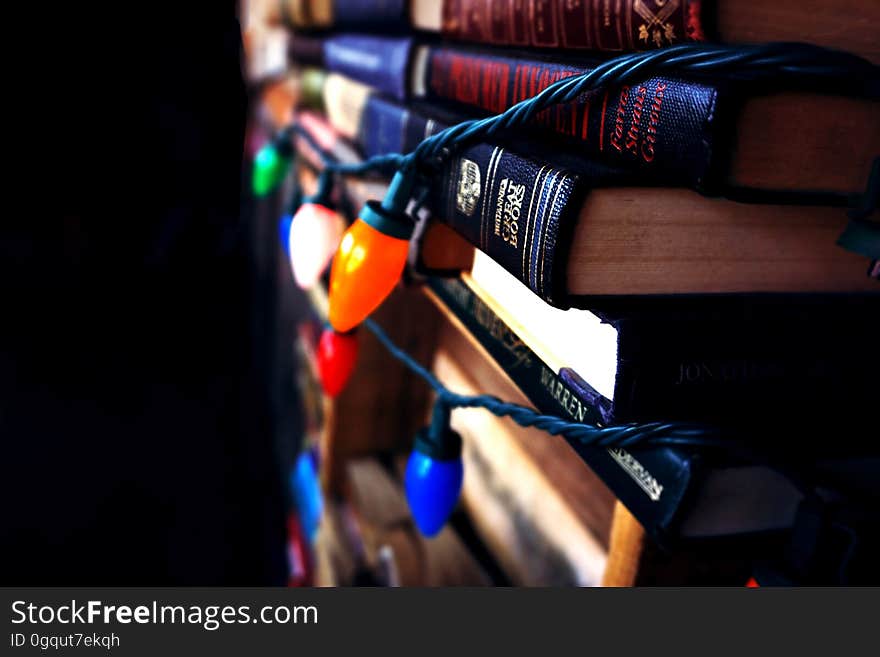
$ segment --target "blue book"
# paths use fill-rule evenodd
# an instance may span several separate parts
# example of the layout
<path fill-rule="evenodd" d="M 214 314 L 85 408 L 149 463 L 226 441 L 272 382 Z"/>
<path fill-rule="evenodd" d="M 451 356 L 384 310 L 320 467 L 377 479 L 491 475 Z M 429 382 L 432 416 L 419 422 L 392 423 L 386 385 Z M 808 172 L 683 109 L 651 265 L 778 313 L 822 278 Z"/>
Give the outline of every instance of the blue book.
<path fill-rule="evenodd" d="M 339 35 L 327 39 L 324 43 L 324 62 L 327 69 L 365 83 L 394 98 L 405 99 L 409 92 L 408 78 L 407 73 L 415 41 L 409 37 L 392 38 L 361 35 Z"/>

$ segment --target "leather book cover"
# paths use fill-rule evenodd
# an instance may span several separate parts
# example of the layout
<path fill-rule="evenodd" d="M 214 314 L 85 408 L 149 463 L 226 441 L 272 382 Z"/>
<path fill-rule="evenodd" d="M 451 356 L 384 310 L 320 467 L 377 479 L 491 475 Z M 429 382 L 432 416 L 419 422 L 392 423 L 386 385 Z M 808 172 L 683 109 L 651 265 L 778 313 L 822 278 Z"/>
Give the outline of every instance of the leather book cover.
<path fill-rule="evenodd" d="M 505 46 L 517 45 L 550 48 L 588 49 L 611 51 L 654 49 L 685 42 L 703 40 L 700 0 L 619 0 L 613 3 L 606 0 L 443 0 L 442 29 L 443 36 L 474 42 Z"/>

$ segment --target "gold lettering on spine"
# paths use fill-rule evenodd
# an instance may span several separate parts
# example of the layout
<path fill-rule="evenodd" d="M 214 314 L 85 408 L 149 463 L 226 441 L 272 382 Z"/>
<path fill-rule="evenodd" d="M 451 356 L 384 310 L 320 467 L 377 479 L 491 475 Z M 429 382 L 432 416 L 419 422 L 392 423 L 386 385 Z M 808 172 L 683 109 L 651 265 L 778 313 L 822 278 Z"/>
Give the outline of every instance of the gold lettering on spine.
<path fill-rule="evenodd" d="M 647 48 L 651 43 L 655 47 L 659 48 L 665 45 L 672 45 L 678 38 L 675 32 L 675 27 L 669 20 L 678 9 L 680 4 L 680 0 L 655 0 L 654 4 L 659 8 L 657 12 L 651 11 L 643 0 L 633 0 L 633 10 L 643 19 L 643 23 L 639 25 L 639 38 Z"/>
<path fill-rule="evenodd" d="M 628 452 L 621 448 L 608 448 L 607 452 L 638 485 L 648 496 L 653 501 L 659 501 L 664 487 L 654 478 L 646 468 Z"/>
<path fill-rule="evenodd" d="M 489 161 L 487 172 L 485 190 L 485 197 L 481 213 L 480 234 L 482 243 L 481 247 L 485 252 L 488 248 L 488 244 L 490 231 L 490 223 L 488 219 L 489 207 L 495 176 L 503 153 L 503 149 L 496 147 L 493 151 Z"/>
<path fill-rule="evenodd" d="M 497 237 L 501 235 L 501 226 L 503 202 L 504 195 L 509 179 L 505 178 L 500 182 L 499 190 L 497 195 L 494 219 L 494 233 Z"/>
<path fill-rule="evenodd" d="M 508 244 L 516 248 L 518 244 L 517 240 L 519 231 L 519 225 L 521 210 L 525 192 L 525 185 L 509 182 L 507 178 L 502 181 L 502 187 L 506 189 L 506 196 L 503 189 L 499 196 L 499 201 L 503 202 L 502 218 L 501 225 L 501 237 Z"/>
<path fill-rule="evenodd" d="M 497 147 L 493 149 L 488 162 L 486 174 L 486 180 L 483 203 L 481 209 L 479 229 L 479 248 L 486 250 L 488 243 L 488 234 L 489 230 L 487 225 L 488 201 L 491 197 L 492 191 L 492 173 L 495 160 L 499 153 L 499 149 Z"/>

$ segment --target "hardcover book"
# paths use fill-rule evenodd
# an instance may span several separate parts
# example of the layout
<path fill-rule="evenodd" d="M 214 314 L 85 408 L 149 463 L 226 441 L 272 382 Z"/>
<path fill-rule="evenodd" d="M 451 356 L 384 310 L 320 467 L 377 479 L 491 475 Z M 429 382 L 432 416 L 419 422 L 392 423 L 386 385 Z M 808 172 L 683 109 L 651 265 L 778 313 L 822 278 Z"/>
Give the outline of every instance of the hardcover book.
<path fill-rule="evenodd" d="M 848 194 L 857 194 L 865 191 L 874 160 L 880 156 L 880 101 L 877 97 L 880 81 L 876 76 L 860 89 L 841 89 L 839 95 L 780 89 L 761 94 L 731 86 L 719 87 L 710 80 L 695 83 L 660 76 L 584 96 L 575 102 L 554 106 L 540 113 L 526 130 L 517 130 L 516 139 L 530 132 L 533 138 L 551 141 L 557 150 L 638 174 L 641 183 L 691 187 L 710 195 L 731 195 L 743 188 Z M 514 56 L 457 47 L 419 45 L 410 37 L 397 38 L 340 34 L 325 41 L 325 62 L 327 69 L 365 84 L 401 102 L 420 99 L 434 103 L 453 103 L 461 112 L 476 116 L 498 113 L 539 92 L 554 82 L 590 70 L 589 61 Z"/>

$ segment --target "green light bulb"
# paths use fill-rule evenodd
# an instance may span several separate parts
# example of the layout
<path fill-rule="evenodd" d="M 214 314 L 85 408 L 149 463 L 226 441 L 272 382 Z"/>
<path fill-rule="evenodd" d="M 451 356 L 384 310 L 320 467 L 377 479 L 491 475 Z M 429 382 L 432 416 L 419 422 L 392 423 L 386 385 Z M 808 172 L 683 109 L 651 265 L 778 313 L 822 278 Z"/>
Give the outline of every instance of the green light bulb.
<path fill-rule="evenodd" d="M 286 174 L 290 159 L 288 155 L 281 153 L 273 143 L 268 143 L 260 149 L 255 158 L 252 179 L 252 190 L 258 196 L 263 196 L 271 192 L 280 182 Z"/>

